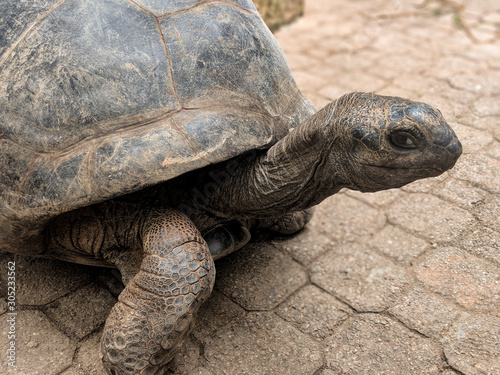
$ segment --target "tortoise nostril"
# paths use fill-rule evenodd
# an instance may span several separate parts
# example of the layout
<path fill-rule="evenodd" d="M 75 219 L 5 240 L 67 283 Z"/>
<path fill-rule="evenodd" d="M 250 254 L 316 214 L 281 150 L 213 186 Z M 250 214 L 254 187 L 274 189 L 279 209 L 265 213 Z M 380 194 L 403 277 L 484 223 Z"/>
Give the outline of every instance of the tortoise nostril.
<path fill-rule="evenodd" d="M 452 141 L 446 148 L 451 154 L 459 156 L 462 154 L 462 146 L 461 142 L 457 139 L 453 139 Z"/>

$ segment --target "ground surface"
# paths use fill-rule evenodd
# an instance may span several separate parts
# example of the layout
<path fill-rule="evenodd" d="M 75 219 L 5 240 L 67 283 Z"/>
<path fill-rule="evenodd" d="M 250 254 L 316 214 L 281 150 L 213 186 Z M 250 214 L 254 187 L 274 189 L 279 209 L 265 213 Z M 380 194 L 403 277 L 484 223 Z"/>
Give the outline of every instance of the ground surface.
<path fill-rule="evenodd" d="M 337 374 L 500 374 L 500 43 L 500 4 L 497 0 L 465 2 L 463 9 L 448 1 L 424 3 L 407 0 L 307 0 L 305 18 L 277 33 L 301 89 L 318 107 L 344 93 L 356 90 L 398 95 L 428 102 L 440 108 L 463 142 L 464 154 L 453 171 L 438 178 L 415 183 L 402 189 L 367 195 L 350 192 L 339 194 L 321 204 L 307 229 L 294 238 L 256 243 L 217 264 L 217 284 L 211 300 L 202 309 L 196 328 L 172 366 L 172 374 L 189 375 L 248 374 L 332 375 Z M 6 368 L 7 330 L 6 302 L 0 300 L 0 372 L 9 374 L 78 375 L 102 373 L 98 353 L 100 330 L 120 288 L 108 271 L 51 261 L 17 258 L 17 301 L 21 306 L 16 319 L 17 347 L 16 369 Z M 14 257 L 2 257 L 3 279 L 6 262 Z"/>

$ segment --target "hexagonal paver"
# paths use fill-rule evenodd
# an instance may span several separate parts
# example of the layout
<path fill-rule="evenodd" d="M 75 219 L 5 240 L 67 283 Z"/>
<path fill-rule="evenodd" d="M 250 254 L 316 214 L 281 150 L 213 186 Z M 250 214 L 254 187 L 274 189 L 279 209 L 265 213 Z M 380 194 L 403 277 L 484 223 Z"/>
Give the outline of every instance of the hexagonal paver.
<path fill-rule="evenodd" d="M 461 158 L 461 163 L 458 163 L 454 171 L 454 176 L 459 179 L 467 181 L 473 184 L 477 184 L 482 188 L 490 192 L 500 193 L 500 180 L 498 177 L 498 171 L 500 171 L 500 161 L 481 154 L 475 155 L 463 155 Z"/>
<path fill-rule="evenodd" d="M 105 373 L 104 368 L 101 361 L 100 344 L 101 333 L 97 334 L 94 334 L 86 338 L 81 342 L 80 347 L 77 352 L 74 361 L 76 366 L 80 369 L 86 374 L 99 375 L 104 375 Z"/>
<path fill-rule="evenodd" d="M 406 264 L 411 264 L 414 259 L 430 248 L 430 244 L 423 240 L 403 231 L 397 227 L 391 225 L 387 225 L 370 240 L 370 245 L 375 249 L 399 262 Z"/>
<path fill-rule="evenodd" d="M 484 260 L 454 248 L 445 248 L 435 251 L 427 256 L 415 269 L 416 276 L 422 283 L 435 292 L 450 297 L 459 304 L 472 311 L 477 311 L 486 312 L 495 311 L 500 305 L 500 268 Z"/>
<path fill-rule="evenodd" d="M 198 368 L 200 364 L 205 362 L 202 357 L 202 346 L 193 336 L 189 336 L 183 343 L 179 352 L 169 364 L 168 368 L 167 375 L 173 374 L 178 375 L 190 374 Z"/>
<path fill-rule="evenodd" d="M 500 233 L 500 215 L 499 217 L 500 209 L 500 195 L 492 195 L 487 199 L 485 200 L 480 209 L 476 209 L 478 218 L 484 226 L 489 227 L 494 230 Z M 499 177 L 500 180 L 500 174 Z"/>
<path fill-rule="evenodd" d="M 463 147 L 463 154 L 472 154 L 477 153 L 486 148 L 494 141 L 488 131 L 483 131 L 473 127 L 460 124 L 452 124 L 454 130 L 457 135 L 462 143 Z"/>
<path fill-rule="evenodd" d="M 327 348 L 327 366 L 333 369 L 334 373 L 354 375 L 361 374 L 382 374 L 386 375 L 415 374 L 439 374 L 444 365 L 441 359 L 439 348 L 432 341 L 414 333 L 392 319 L 378 314 L 361 314 L 348 322 L 330 338 Z"/>
<path fill-rule="evenodd" d="M 285 322 L 272 312 L 264 312 L 260 313 L 250 313 L 243 319 L 236 321 L 219 329 L 214 336 L 203 336 L 202 340 L 205 350 L 205 356 L 211 369 L 217 369 L 217 373 L 226 374 L 278 375 L 287 374 L 308 375 L 313 373 L 322 366 L 323 360 L 320 345 L 316 341 Z"/>
<path fill-rule="evenodd" d="M 419 236 L 434 242 L 447 242 L 451 241 L 463 232 L 468 223 L 472 222 L 474 218 L 469 212 L 431 195 L 418 193 L 414 194 L 410 194 L 395 202 L 390 206 L 388 214 L 389 220 L 392 224 L 400 225 Z"/>
<path fill-rule="evenodd" d="M 112 307 L 117 302 L 108 290 L 96 284 L 92 283 L 83 287 L 48 305 L 44 309 L 45 313 L 68 335 L 80 339 L 84 337 L 96 329 L 104 323 Z"/>
<path fill-rule="evenodd" d="M 444 300 L 435 295 L 417 287 L 413 289 L 397 303 L 387 311 L 396 317 L 408 327 L 421 333 L 426 336 L 434 338 L 441 338 L 445 333 L 455 319 L 459 316 L 461 312 L 455 305 Z"/>
<path fill-rule="evenodd" d="M 475 110 L 482 116 L 493 116 L 497 117 L 500 116 L 500 106 L 499 102 L 497 98 L 493 96 L 482 96 L 475 101 L 474 106 Z"/>
<path fill-rule="evenodd" d="M 230 324 L 234 321 L 242 320 L 246 315 L 246 311 L 240 306 L 216 290 L 214 290 L 211 296 L 202 306 L 199 311 L 196 321 L 196 325 L 193 331 L 193 335 L 201 341 L 204 338 L 198 333 L 202 331 L 202 335 L 213 335 L 220 329 L 226 325 Z"/>
<path fill-rule="evenodd" d="M 319 234 L 308 226 L 301 231 L 301 232 L 291 238 L 287 238 L 284 240 L 276 240 L 272 242 L 277 248 L 290 255 L 294 259 L 304 265 L 310 264 L 314 259 L 323 254 L 335 244 L 334 240 L 323 234 Z M 313 218 L 313 224 L 315 219 Z"/>
<path fill-rule="evenodd" d="M 446 172 L 441 175 L 436 177 L 423 179 L 415 181 L 402 187 L 402 190 L 411 193 L 427 193 L 436 186 L 448 178 L 448 172 Z"/>
<path fill-rule="evenodd" d="M 35 259 L 27 257 L 5 255 L 16 261 L 16 274 L 17 288 L 16 299 L 18 304 L 27 305 L 43 305 L 52 301 L 68 293 L 89 282 L 96 275 L 96 269 L 94 268 L 61 261 L 42 259 Z M 6 273 L 0 273 L 0 281 L 6 276 Z"/>
<path fill-rule="evenodd" d="M 481 225 L 476 225 L 463 237 L 459 243 L 461 247 L 475 255 L 483 257 L 494 262 L 500 267 L 500 233 Z"/>
<path fill-rule="evenodd" d="M 59 374 L 62 375 L 86 375 L 86 374 L 81 368 L 74 366 L 73 366 L 61 373 Z"/>
<path fill-rule="evenodd" d="M 2 354 L 0 357 L 0 369 L 8 374 L 51 375 L 55 375 L 62 371 L 71 365 L 76 346 L 70 339 L 56 328 L 42 312 L 33 310 L 23 310 L 17 312 L 17 315 L 7 317 L 5 313 L 1 316 L 0 323 L 0 351 Z M 6 353 L 10 348 L 11 341 L 15 341 L 15 367 L 8 366 Z M 10 323 L 8 320 L 15 316 L 15 340 L 7 340 L 10 329 Z"/>
<path fill-rule="evenodd" d="M 277 314 L 287 321 L 292 323 L 303 332 L 308 334 L 316 338 L 323 338 L 329 335 L 338 327 L 340 323 L 347 319 L 352 310 L 347 306 L 338 301 L 331 295 L 312 285 L 308 285 L 298 291 L 276 309 Z"/>
<path fill-rule="evenodd" d="M 386 221 L 386 217 L 378 210 L 365 203 L 350 197 L 345 194 L 339 194 L 326 199 L 322 204 L 318 206 L 315 212 L 317 219 L 310 223 L 310 228 L 318 233 L 323 234 L 337 243 L 346 242 L 350 242 L 371 236 L 385 226 Z"/>
<path fill-rule="evenodd" d="M 306 283 L 307 277 L 305 270 L 289 256 L 285 255 L 269 244 L 252 244 L 216 263 L 217 274 L 216 288 L 248 310 L 267 310 L 275 307 L 292 293 Z"/>
<path fill-rule="evenodd" d="M 337 250 L 332 251 L 316 260 L 311 266 L 311 278 L 313 282 L 345 302 L 358 311 L 382 311 L 394 301 L 408 282 L 406 271 L 400 266 L 386 258 L 357 244 L 346 244 Z"/>
<path fill-rule="evenodd" d="M 363 193 L 358 191 L 354 191 L 350 190 L 346 191 L 346 195 L 350 196 L 369 204 L 375 206 L 384 206 L 391 203 L 397 199 L 402 193 L 402 189 L 388 189 L 390 190 L 385 190 L 373 193 Z"/>
<path fill-rule="evenodd" d="M 500 319 L 498 318 L 486 315 L 476 315 L 464 313 L 460 319 L 455 321 L 447 336 L 444 341 L 444 352 L 448 362 L 452 367 L 467 375 L 500 374 Z"/>
<path fill-rule="evenodd" d="M 473 186 L 471 183 L 455 179 L 449 179 L 434 189 L 434 194 L 439 197 L 460 205 L 464 209 L 468 210 L 482 203 L 489 195 L 489 193 L 479 188 Z"/>
<path fill-rule="evenodd" d="M 188 375 L 215 375 L 215 373 L 208 369 L 204 367 L 197 367 L 197 368 L 189 372 Z"/>

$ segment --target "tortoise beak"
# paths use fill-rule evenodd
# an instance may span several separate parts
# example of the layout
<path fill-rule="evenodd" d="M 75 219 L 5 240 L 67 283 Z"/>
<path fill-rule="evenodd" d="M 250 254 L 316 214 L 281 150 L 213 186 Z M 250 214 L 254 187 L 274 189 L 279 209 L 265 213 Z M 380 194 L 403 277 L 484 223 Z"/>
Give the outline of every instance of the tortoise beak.
<path fill-rule="evenodd" d="M 447 134 L 446 144 L 443 144 L 439 138 L 436 138 L 432 147 L 436 148 L 435 155 L 440 155 L 435 162 L 436 166 L 443 171 L 443 172 L 452 168 L 455 164 L 462 153 L 462 145 L 458 138 L 454 132 L 450 127 L 448 132 L 452 134 Z"/>

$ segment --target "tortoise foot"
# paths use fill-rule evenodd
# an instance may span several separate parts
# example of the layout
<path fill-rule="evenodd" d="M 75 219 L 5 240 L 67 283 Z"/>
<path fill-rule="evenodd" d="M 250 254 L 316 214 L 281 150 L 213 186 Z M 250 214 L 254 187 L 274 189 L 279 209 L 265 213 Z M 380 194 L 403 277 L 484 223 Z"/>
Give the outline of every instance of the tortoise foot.
<path fill-rule="evenodd" d="M 124 289 L 106 322 L 101 343 L 102 360 L 106 371 L 111 375 L 152 374 L 163 374 L 168 364 L 178 351 L 184 340 L 194 326 L 195 316 L 200 306 L 209 296 L 212 290 L 215 278 L 215 268 L 207 245 L 194 225 L 184 215 L 170 210 L 167 214 L 154 216 L 149 222 L 143 235 L 144 257 L 140 270 Z"/>
<path fill-rule="evenodd" d="M 209 247 L 211 255 L 215 260 L 223 257 L 241 248 L 251 240 L 251 234 L 247 228 L 237 223 L 232 223 L 217 228 L 207 233 L 204 237 Z"/>
<path fill-rule="evenodd" d="M 297 232 L 304 228 L 305 225 L 309 222 L 312 217 L 314 212 L 314 208 L 309 208 L 309 209 L 293 212 L 285 215 L 280 218 L 276 219 L 261 219 L 257 224 L 258 227 L 268 229 L 275 232 L 283 234 L 292 234 Z"/>

